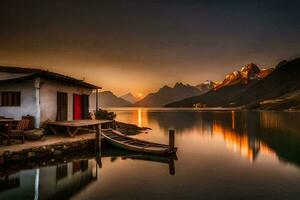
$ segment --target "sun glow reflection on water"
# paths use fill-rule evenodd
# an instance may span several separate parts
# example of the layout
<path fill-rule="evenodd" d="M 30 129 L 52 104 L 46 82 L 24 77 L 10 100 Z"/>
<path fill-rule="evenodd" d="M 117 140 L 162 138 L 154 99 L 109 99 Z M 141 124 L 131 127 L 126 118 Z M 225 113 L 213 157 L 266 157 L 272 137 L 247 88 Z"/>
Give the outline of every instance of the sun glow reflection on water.
<path fill-rule="evenodd" d="M 136 152 L 127 154 L 122 151 L 115 151 L 115 148 L 107 149 L 102 152 L 101 165 L 92 157 L 40 168 L 39 181 L 39 199 L 43 199 L 44 195 L 51 197 L 71 199 L 107 199 L 111 200 L 126 199 L 198 199 L 202 197 L 206 199 L 298 199 L 300 194 L 300 154 L 299 150 L 300 142 L 300 113 L 264 112 L 225 111 L 219 112 L 215 111 L 205 112 L 194 110 L 164 110 L 144 108 L 113 109 L 117 114 L 117 120 L 138 125 L 152 128 L 148 133 L 144 133 L 133 136 L 147 140 L 162 143 L 168 143 L 168 130 L 173 127 L 176 132 L 175 144 L 178 148 L 177 160 L 159 157 L 139 156 Z M 30 183 L 19 187 L 11 188 L 0 193 L 0 198 L 9 199 L 31 195 Z M 30 182 L 31 178 L 31 170 L 26 170 L 8 177 L 13 180 L 19 177 L 21 181 Z M 32 175 L 37 174 L 34 169 Z"/>
<path fill-rule="evenodd" d="M 142 125 L 142 109 L 138 109 L 138 126 L 141 127 Z"/>

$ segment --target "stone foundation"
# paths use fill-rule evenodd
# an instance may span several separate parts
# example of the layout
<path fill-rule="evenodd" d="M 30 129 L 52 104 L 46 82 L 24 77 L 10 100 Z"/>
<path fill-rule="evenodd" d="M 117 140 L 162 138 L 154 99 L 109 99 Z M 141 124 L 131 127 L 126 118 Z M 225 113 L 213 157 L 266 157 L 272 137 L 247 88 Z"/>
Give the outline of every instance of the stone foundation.
<path fill-rule="evenodd" d="M 88 151 L 92 151 L 94 150 L 95 140 L 93 139 L 85 139 L 85 140 L 63 143 L 65 142 L 56 143 L 58 144 L 46 145 L 32 148 L 24 149 L 23 149 L 19 151 L 6 151 L 1 155 L 0 156 L 0 164 L 24 161 L 31 161 L 38 160 L 44 158 L 49 158 L 47 159 L 58 157 L 64 157 L 62 156 L 73 154 L 77 152 Z"/>

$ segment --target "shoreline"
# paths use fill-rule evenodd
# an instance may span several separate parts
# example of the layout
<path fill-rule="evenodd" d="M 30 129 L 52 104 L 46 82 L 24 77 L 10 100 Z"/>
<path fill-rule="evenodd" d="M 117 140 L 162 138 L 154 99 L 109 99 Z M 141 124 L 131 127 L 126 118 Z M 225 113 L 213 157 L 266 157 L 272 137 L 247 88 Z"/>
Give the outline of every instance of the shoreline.
<path fill-rule="evenodd" d="M 294 109 L 250 109 L 239 107 L 218 107 L 204 108 L 184 107 L 113 107 L 115 108 L 109 107 L 111 108 L 103 108 L 110 111 L 119 111 L 134 110 L 138 110 L 140 109 L 150 111 L 194 111 L 261 111 L 265 111 L 284 112 L 300 112 L 300 110 Z"/>
<path fill-rule="evenodd" d="M 116 129 L 126 135 L 136 135 L 140 133 L 143 133 L 144 131 L 151 130 L 151 128 L 147 127 L 140 127 L 134 124 L 127 123 L 116 121 Z"/>
<path fill-rule="evenodd" d="M 96 153 L 95 146 L 95 133 L 88 132 L 84 132 L 73 137 L 70 137 L 63 133 L 56 135 L 45 135 L 41 138 L 34 141 L 28 140 L 23 144 L 17 143 L 19 144 L 6 145 L 0 146 L 0 166 L 4 163 L 8 163 L 24 161 L 33 161 L 46 158 L 50 158 L 55 160 L 55 158 L 72 154 L 76 152 L 80 152 L 84 150 L 89 151 Z M 151 128 L 145 127 L 138 127 L 137 125 L 120 122 L 116 122 L 116 128 L 123 133 L 127 135 L 135 135 L 147 130 L 151 130 Z M 101 143 L 106 140 L 103 138 L 101 138 Z"/>
<path fill-rule="evenodd" d="M 38 160 L 44 158 L 51 158 L 63 156 L 71 154 L 75 152 L 79 152 L 83 150 L 94 150 L 95 144 L 95 133 L 84 133 L 86 134 L 81 134 L 71 138 L 65 135 L 51 136 L 44 136 L 41 140 L 24 142 L 24 144 L 14 144 L 7 146 L 0 146 L 0 164 L 24 161 L 31 161 Z"/>

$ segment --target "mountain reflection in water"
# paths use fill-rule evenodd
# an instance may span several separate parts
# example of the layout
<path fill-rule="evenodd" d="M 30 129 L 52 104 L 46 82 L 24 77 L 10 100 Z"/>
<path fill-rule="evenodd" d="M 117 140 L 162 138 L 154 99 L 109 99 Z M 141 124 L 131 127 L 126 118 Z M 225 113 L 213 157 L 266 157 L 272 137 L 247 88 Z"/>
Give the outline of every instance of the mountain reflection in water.
<path fill-rule="evenodd" d="M 258 154 L 267 154 L 275 156 L 277 155 L 280 160 L 292 163 L 300 166 L 300 112 L 286 112 L 264 111 L 260 112 L 242 111 L 206 111 L 184 110 L 174 110 L 170 109 L 164 110 L 138 109 L 134 111 L 113 110 L 119 114 L 118 120 L 141 125 L 142 126 L 157 125 L 162 132 L 166 134 L 170 128 L 174 128 L 178 134 L 186 134 L 189 132 L 196 131 L 200 134 L 223 137 L 227 147 L 235 152 L 239 152 L 241 156 L 246 157 L 253 162 Z"/>
<path fill-rule="evenodd" d="M 213 111 L 158 109 L 141 109 L 130 108 L 126 109 L 113 109 L 117 114 L 117 120 L 142 126 L 151 127 L 152 130 L 133 136 L 138 138 L 161 143 L 168 143 L 168 130 L 173 127 L 176 131 L 176 145 L 178 149 L 177 157 L 169 158 L 158 156 L 140 154 L 119 149 L 106 144 L 102 145 L 103 150 L 101 156 L 93 154 L 78 155 L 46 166 L 40 166 L 36 169 L 21 170 L 14 166 L 7 166 L 7 170 L 1 169 L 0 188 L 0 199 L 107 199 L 111 200 L 128 199 L 195 199 L 202 197 L 206 199 L 298 199 L 300 192 L 300 148 L 300 113 L 294 112 L 261 112 L 239 111 Z"/>

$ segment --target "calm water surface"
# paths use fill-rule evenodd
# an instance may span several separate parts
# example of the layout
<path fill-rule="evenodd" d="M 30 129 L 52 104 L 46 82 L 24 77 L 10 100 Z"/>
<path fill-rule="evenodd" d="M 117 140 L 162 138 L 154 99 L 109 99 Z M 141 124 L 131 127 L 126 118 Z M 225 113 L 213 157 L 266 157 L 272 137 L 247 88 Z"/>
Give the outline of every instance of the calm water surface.
<path fill-rule="evenodd" d="M 133 109 L 117 109 L 117 120 L 153 128 L 147 133 L 143 133 L 134 137 L 159 142 L 168 143 L 168 129 L 173 127 L 176 131 L 176 145 L 179 149 L 177 155 L 177 160 L 154 156 L 148 156 L 120 151 L 109 150 L 102 152 L 102 166 L 97 165 L 96 159 L 83 157 L 68 163 L 63 163 L 38 169 L 20 171 L 0 178 L 0 199 L 107 199 L 111 200 L 130 199 L 300 199 L 300 113 L 294 112 L 257 112 L 235 111 L 212 111 L 208 112 L 189 110 Z"/>

